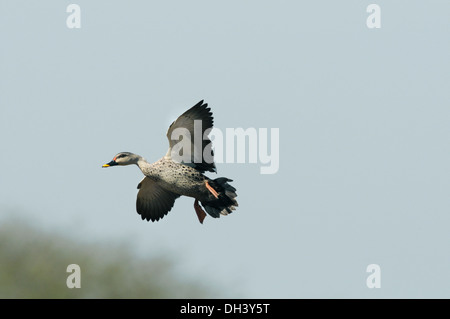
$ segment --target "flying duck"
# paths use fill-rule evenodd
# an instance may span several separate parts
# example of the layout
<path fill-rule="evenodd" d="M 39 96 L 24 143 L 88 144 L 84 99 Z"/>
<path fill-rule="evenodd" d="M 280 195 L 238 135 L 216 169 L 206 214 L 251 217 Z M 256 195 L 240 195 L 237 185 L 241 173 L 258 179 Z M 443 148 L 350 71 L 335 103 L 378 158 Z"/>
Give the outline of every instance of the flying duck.
<path fill-rule="evenodd" d="M 142 219 L 153 222 L 162 219 L 172 208 L 176 199 L 181 196 L 186 196 L 194 198 L 194 208 L 201 224 L 206 216 L 204 209 L 212 217 L 217 218 L 221 215 L 227 215 L 238 207 L 236 189 L 228 183 L 233 180 L 223 177 L 211 179 L 204 175 L 205 171 L 216 172 L 213 153 L 208 135 L 213 126 L 213 116 L 208 104 L 202 100 L 178 117 L 170 126 L 166 134 L 169 141 L 169 149 L 165 156 L 153 163 L 148 163 L 142 156 L 128 152 L 118 153 L 109 163 L 102 165 L 103 168 L 136 164 L 145 176 L 137 186 L 139 190 L 137 195 L 136 208 Z M 202 137 L 197 137 L 200 132 Z M 179 139 L 181 133 L 182 139 Z"/>

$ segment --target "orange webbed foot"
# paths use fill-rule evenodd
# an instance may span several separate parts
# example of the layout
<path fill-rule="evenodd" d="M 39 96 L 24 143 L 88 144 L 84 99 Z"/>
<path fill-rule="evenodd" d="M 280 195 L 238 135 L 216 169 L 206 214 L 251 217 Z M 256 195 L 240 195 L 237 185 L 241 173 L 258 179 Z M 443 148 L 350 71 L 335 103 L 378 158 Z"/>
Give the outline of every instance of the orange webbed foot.
<path fill-rule="evenodd" d="M 198 217 L 200 223 L 203 224 L 203 221 L 206 216 L 206 214 L 205 212 L 199 204 L 197 198 L 194 203 L 194 207 Z"/>
<path fill-rule="evenodd" d="M 217 191 L 209 185 L 208 180 L 205 180 L 205 185 L 207 189 L 211 192 L 216 199 L 219 198 L 219 195 Z"/>

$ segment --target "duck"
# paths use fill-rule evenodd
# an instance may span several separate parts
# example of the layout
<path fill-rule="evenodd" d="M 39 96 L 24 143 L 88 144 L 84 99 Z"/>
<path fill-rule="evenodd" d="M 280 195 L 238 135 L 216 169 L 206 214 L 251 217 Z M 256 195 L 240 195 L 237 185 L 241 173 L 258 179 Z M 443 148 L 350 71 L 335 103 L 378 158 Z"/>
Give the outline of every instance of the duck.
<path fill-rule="evenodd" d="M 201 225 L 207 214 L 214 218 L 230 214 L 238 207 L 236 190 L 230 183 L 234 180 L 224 177 L 212 179 L 206 176 L 206 172 L 218 173 L 214 161 L 214 154 L 209 134 L 213 126 L 213 114 L 209 105 L 202 100 L 178 117 L 169 127 L 166 135 L 169 141 L 169 148 L 166 154 L 160 159 L 153 163 L 147 162 L 142 156 L 129 152 L 121 152 L 115 155 L 112 160 L 101 167 L 106 168 L 117 166 L 137 165 L 144 176 L 137 187 L 136 211 L 140 215 L 141 219 L 154 222 L 160 220 L 171 211 L 177 198 L 184 196 L 194 198 L 194 209 Z"/>

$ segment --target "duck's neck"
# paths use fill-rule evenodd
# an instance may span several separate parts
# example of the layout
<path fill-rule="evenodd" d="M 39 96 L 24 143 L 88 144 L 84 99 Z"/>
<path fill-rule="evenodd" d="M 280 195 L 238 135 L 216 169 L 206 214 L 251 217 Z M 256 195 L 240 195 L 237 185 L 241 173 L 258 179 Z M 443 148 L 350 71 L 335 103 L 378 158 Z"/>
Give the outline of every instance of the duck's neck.
<path fill-rule="evenodd" d="M 142 172 L 144 175 L 148 176 L 152 174 L 153 169 L 152 167 L 153 165 L 147 162 L 143 157 L 139 156 L 138 160 L 136 163 L 136 164 Z"/>

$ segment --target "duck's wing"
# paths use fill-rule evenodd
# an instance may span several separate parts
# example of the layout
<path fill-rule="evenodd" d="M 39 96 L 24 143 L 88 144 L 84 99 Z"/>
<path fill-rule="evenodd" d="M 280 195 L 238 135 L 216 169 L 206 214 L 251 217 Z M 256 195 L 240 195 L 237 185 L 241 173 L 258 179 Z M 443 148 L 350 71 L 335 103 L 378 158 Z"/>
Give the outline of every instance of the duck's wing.
<path fill-rule="evenodd" d="M 166 156 L 174 161 L 193 167 L 203 173 L 206 171 L 216 172 L 213 152 L 211 148 L 212 144 L 208 136 L 204 136 L 206 130 L 213 128 L 213 118 L 212 113 L 207 103 L 202 100 L 178 117 L 170 126 L 167 132 L 167 137 L 169 141 L 169 149 Z M 183 154 L 186 152 L 190 151 L 190 154 Z"/>
<path fill-rule="evenodd" d="M 170 211 L 173 206 L 175 201 L 180 195 L 174 193 L 166 190 L 162 188 L 154 181 L 147 177 L 143 177 L 145 178 L 138 184 L 139 191 L 137 196 L 136 207 L 137 212 L 141 215 L 141 218 L 146 220 L 157 221 L 162 218 Z"/>

